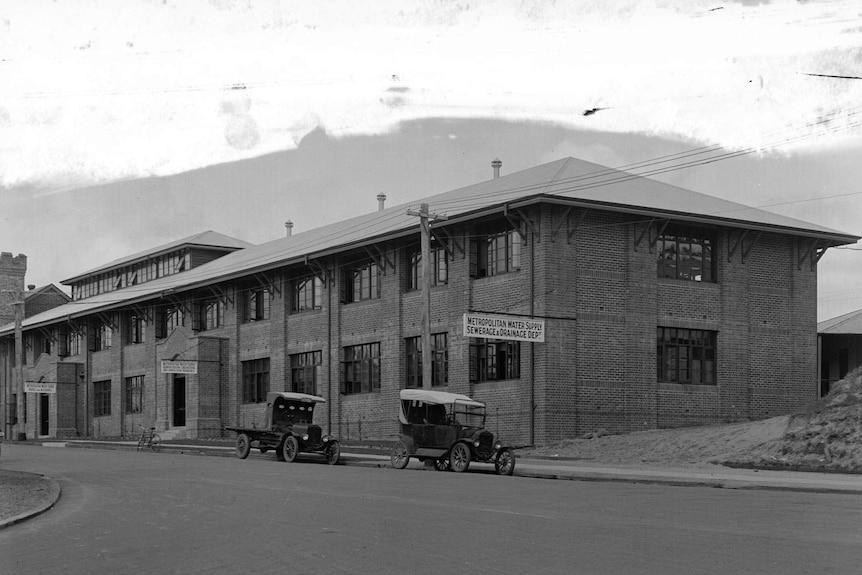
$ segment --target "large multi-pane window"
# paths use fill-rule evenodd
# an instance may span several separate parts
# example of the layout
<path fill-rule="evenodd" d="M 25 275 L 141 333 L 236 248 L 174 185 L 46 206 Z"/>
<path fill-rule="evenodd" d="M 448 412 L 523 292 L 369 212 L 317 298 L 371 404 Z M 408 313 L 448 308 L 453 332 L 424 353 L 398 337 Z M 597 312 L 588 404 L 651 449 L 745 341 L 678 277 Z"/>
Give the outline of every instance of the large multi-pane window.
<path fill-rule="evenodd" d="M 94 392 L 93 399 L 93 411 L 95 417 L 108 416 L 111 414 L 111 380 L 105 381 L 97 381 L 93 383 L 93 388 Z"/>
<path fill-rule="evenodd" d="M 266 401 L 266 396 L 269 390 L 270 361 L 268 357 L 254 360 L 242 362 L 242 399 L 243 403 L 260 403 Z"/>
<path fill-rule="evenodd" d="M 664 382 L 715 385 L 716 381 L 716 332 L 702 330 L 662 327 L 658 327 L 657 332 L 657 376 L 659 381 Z"/>
<path fill-rule="evenodd" d="M 269 319 L 270 313 L 270 304 L 269 293 L 263 287 L 247 288 L 242 292 L 243 310 L 243 322 L 250 322 L 260 321 Z"/>
<path fill-rule="evenodd" d="M 713 233 L 706 229 L 687 226 L 668 226 L 657 241 L 658 264 L 658 277 L 707 282 L 715 281 L 715 264 L 713 256 L 715 242 Z"/>
<path fill-rule="evenodd" d="M 486 234 L 471 242 L 473 252 L 471 258 L 473 263 L 471 272 L 474 277 L 489 277 L 519 270 L 521 266 L 521 259 L 522 237 L 518 230 L 510 229 L 501 232 Z"/>
<path fill-rule="evenodd" d="M 145 317 L 135 314 L 131 314 L 128 318 L 127 329 L 128 327 L 127 339 L 128 343 L 133 344 L 145 343 L 146 323 Z"/>
<path fill-rule="evenodd" d="M 344 359 L 342 363 L 343 371 L 343 393 L 348 394 L 354 394 L 374 391 L 380 389 L 380 343 L 370 343 L 353 346 L 344 347 Z"/>
<path fill-rule="evenodd" d="M 437 248 L 430 251 L 430 262 L 431 286 L 444 285 L 448 283 L 448 254 L 443 248 Z M 422 259 L 421 252 L 415 252 L 411 254 L 409 261 L 408 289 L 413 290 L 422 288 Z"/>
<path fill-rule="evenodd" d="M 317 385 L 322 367 L 322 351 L 313 351 L 304 353 L 290 355 L 291 379 L 291 388 L 293 392 L 316 395 Z"/>
<path fill-rule="evenodd" d="M 224 313 L 222 302 L 217 298 L 211 298 L 202 302 L 199 308 L 200 317 L 199 324 L 202 330 L 208 330 L 215 329 L 222 326 Z"/>
<path fill-rule="evenodd" d="M 291 309 L 292 312 L 300 312 L 321 309 L 323 297 L 322 295 L 323 285 L 322 281 L 316 276 L 312 275 L 294 280 L 291 285 L 292 290 Z"/>
<path fill-rule="evenodd" d="M 344 293 L 343 300 L 345 303 L 356 302 L 380 297 L 379 273 L 379 269 L 377 264 L 373 262 L 368 263 L 348 269 L 345 275 Z"/>
<path fill-rule="evenodd" d="M 143 413 L 144 375 L 125 378 L 125 413 L 130 414 Z"/>
<path fill-rule="evenodd" d="M 475 338 L 471 344 L 471 379 L 478 381 L 490 381 L 512 379 L 520 378 L 520 342 L 516 341 L 492 339 L 485 339 Z"/>
<path fill-rule="evenodd" d="M 113 331 L 111 326 L 107 322 L 102 322 L 95 327 L 94 334 L 93 351 L 98 351 L 110 349 L 112 345 L 112 341 Z"/>
<path fill-rule="evenodd" d="M 448 384 L 448 349 L 446 332 L 431 335 L 432 351 L 431 386 L 442 386 Z M 406 368 L 407 380 L 406 384 L 408 388 L 412 387 L 421 388 L 423 384 L 423 366 L 421 337 L 406 338 Z"/>

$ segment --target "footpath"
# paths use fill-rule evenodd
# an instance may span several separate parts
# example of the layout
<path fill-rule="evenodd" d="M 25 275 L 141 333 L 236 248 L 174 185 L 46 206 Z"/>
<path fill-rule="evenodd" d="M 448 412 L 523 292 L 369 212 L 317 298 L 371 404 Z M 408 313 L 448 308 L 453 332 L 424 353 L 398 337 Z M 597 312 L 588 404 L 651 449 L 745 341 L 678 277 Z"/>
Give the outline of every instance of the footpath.
<path fill-rule="evenodd" d="M 862 475 L 730 468 L 718 465 L 708 465 L 696 467 L 667 467 L 597 463 L 581 459 L 543 458 L 518 456 L 514 476 L 542 479 L 588 481 L 620 482 L 677 486 L 700 486 L 729 489 L 757 489 L 857 495 L 862 494 Z M 0 455 L 0 498 L 19 502 L 17 508 L 11 509 L 0 500 L 0 529 L 50 509 L 60 496 L 60 485 L 53 479 L 38 475 L 3 469 Z M 342 442 L 341 465 L 390 468 L 388 451 L 383 447 Z M 69 440 L 63 441 L 24 442 L 48 448 L 88 448 L 136 450 L 136 441 Z M 226 445 L 170 444 L 161 445 L 161 453 L 176 454 L 235 457 L 234 447 Z M 494 466 L 472 463 L 471 470 L 492 472 Z M 407 469 L 424 470 L 423 464 L 412 459 Z M 21 510 L 19 505 L 26 502 L 26 509 Z"/>

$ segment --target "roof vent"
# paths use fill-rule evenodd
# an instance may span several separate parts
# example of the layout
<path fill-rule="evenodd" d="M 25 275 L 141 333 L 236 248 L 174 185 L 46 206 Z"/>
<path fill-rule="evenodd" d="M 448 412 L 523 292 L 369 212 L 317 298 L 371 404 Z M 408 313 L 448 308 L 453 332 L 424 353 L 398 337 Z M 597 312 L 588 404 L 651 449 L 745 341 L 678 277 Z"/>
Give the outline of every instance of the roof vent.
<path fill-rule="evenodd" d="M 385 201 L 387 197 L 384 193 L 379 193 L 376 197 L 378 201 L 378 211 L 384 211 L 384 207 Z"/>
<path fill-rule="evenodd" d="M 292 229 L 294 225 L 292 221 L 291 220 L 287 220 L 284 225 L 285 225 L 286 231 L 286 236 L 289 237 L 292 235 Z"/>
<path fill-rule="evenodd" d="M 502 161 L 498 158 L 495 158 L 491 163 L 491 165 L 493 169 L 493 176 L 495 179 L 500 177 L 500 169 L 502 165 Z"/>

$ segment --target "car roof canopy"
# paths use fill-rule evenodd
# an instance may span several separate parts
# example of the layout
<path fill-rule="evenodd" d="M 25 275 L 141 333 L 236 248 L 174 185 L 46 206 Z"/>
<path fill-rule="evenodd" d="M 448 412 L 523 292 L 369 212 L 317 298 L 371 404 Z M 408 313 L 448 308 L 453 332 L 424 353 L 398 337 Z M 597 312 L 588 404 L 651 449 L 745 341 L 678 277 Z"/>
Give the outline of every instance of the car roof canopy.
<path fill-rule="evenodd" d="M 286 400 L 299 401 L 309 403 L 325 403 L 325 399 L 321 397 L 302 393 L 290 392 L 269 392 L 267 395 L 267 402 L 272 403 L 277 398 L 282 398 Z"/>
<path fill-rule="evenodd" d="M 466 395 L 446 392 L 423 389 L 401 389 L 400 394 L 401 400 L 416 401 L 421 401 L 432 404 L 452 404 L 456 403 L 477 407 L 485 407 L 485 404 L 472 399 Z"/>

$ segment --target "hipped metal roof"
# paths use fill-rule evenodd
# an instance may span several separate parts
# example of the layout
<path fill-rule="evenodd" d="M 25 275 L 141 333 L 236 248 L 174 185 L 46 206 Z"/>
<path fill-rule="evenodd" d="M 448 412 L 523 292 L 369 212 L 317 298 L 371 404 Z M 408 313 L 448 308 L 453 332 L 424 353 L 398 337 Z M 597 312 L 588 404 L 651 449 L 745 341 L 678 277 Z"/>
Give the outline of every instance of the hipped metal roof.
<path fill-rule="evenodd" d="M 826 320 L 818 323 L 817 329 L 818 334 L 831 335 L 853 335 L 862 334 L 862 310 L 857 310 L 828 320 Z"/>
<path fill-rule="evenodd" d="M 824 247 L 855 243 L 858 237 L 824 227 L 623 172 L 573 158 L 559 160 L 469 186 L 359 216 L 343 221 L 232 252 L 213 261 L 181 273 L 69 303 L 32 317 L 24 322 L 24 327 L 38 327 L 156 298 L 166 292 L 181 292 L 333 254 L 379 241 L 417 233 L 420 223 L 417 217 L 407 214 L 408 208 L 414 210 L 422 203 L 427 203 L 431 213 L 448 216 L 438 226 L 543 202 L 635 214 L 648 218 L 669 218 L 802 236 L 823 241 Z M 12 333 L 12 326 L 0 327 L 0 336 Z M 131 257 L 117 261 L 131 261 Z"/>

